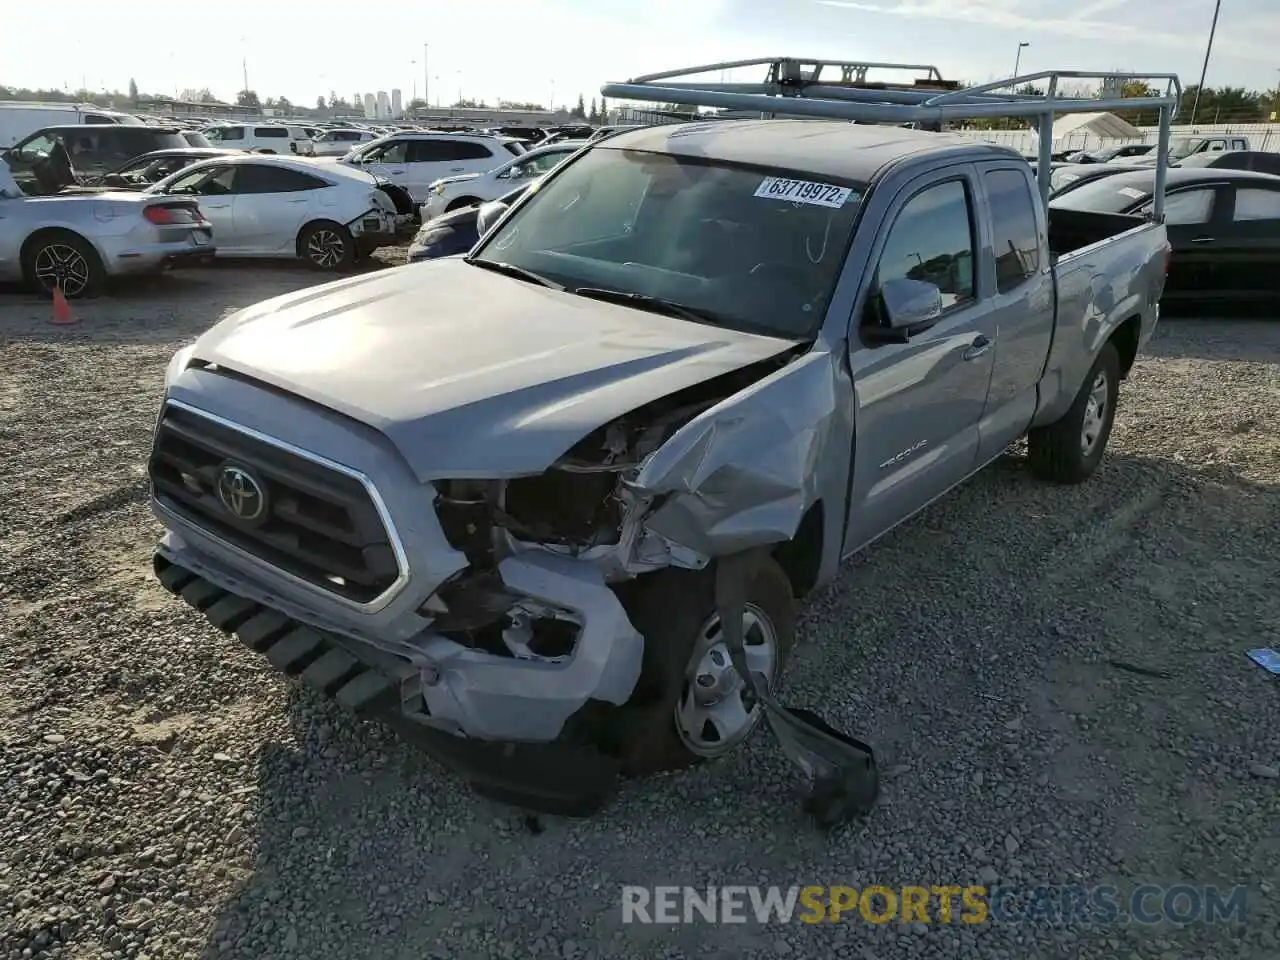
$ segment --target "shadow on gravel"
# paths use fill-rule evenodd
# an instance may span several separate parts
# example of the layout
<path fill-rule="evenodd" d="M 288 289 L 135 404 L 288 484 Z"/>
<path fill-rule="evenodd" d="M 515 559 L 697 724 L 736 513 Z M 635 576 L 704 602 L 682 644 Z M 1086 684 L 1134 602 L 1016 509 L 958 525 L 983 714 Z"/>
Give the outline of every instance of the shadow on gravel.
<path fill-rule="evenodd" d="M 238 831 L 257 834 L 256 864 L 209 934 L 206 957 L 339 957 L 348 958 L 661 956 L 735 957 L 770 954 L 873 956 L 1274 957 L 1276 908 L 1256 891 L 1280 861 L 1273 782 L 1250 775 L 1251 758 L 1271 755 L 1280 721 L 1274 680 L 1243 655 L 1280 621 L 1278 536 L 1280 489 L 1243 482 L 1229 470 L 1195 471 L 1164 460 L 1112 456 L 1088 485 L 1058 489 L 1030 481 L 1024 459 L 1013 454 L 852 562 L 835 585 L 807 604 L 802 620 L 803 641 L 788 674 L 789 700 L 823 704 L 836 724 L 869 737 L 885 755 L 885 798 L 868 820 L 826 837 L 798 814 L 789 767 L 760 735 L 729 760 L 627 787 L 613 807 L 590 821 L 537 821 L 477 798 L 453 777 L 376 725 L 353 723 L 333 705 L 293 689 L 289 706 L 295 742 L 266 744 L 259 757 L 258 808 Z M 924 930 L 851 922 L 785 930 L 755 925 L 621 926 L 621 884 L 975 884 L 1113 884 L 1126 891 L 1141 883 L 1253 885 L 1250 925 L 1085 925 L 1034 935 L 1014 924 Z"/>
<path fill-rule="evenodd" d="M 1273 363 L 1280 359 L 1280 306 L 1270 312 L 1252 311 L 1236 311 L 1235 315 L 1208 316 L 1186 312 L 1164 314 L 1153 339 L 1143 350 L 1140 358 L 1163 358 L 1193 360 L 1224 360 Z"/>
<path fill-rule="evenodd" d="M 71 302 L 74 325 L 50 326 L 50 300 L 12 286 L 0 290 L 0 309 L 6 314 L 0 325 L 0 340 L 34 343 L 100 342 L 114 345 L 167 344 L 193 339 L 229 313 L 273 297 L 355 275 L 387 269 L 393 265 L 371 257 L 351 271 L 336 275 L 316 272 L 299 261 L 225 260 L 205 267 L 183 268 L 158 274 L 113 280 L 99 297 Z"/>

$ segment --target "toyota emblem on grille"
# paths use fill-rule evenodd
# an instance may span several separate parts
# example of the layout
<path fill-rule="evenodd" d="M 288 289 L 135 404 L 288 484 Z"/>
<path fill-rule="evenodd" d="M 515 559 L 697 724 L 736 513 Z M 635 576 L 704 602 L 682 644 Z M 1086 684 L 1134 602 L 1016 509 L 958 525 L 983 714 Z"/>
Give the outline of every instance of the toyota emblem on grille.
<path fill-rule="evenodd" d="M 243 468 L 229 464 L 223 466 L 217 475 L 217 496 L 224 508 L 238 521 L 249 523 L 259 520 L 264 514 L 266 509 L 266 493 L 259 481 Z"/>

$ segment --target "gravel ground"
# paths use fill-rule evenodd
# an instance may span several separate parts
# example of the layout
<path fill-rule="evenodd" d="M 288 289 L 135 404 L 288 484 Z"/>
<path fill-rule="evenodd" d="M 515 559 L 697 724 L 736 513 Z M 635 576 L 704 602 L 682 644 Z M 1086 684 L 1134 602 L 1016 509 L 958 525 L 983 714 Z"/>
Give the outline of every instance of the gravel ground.
<path fill-rule="evenodd" d="M 1090 484 L 1066 490 L 1033 483 L 1020 456 L 1010 456 L 859 558 L 806 611 L 788 695 L 878 745 L 886 775 L 882 802 L 868 819 L 824 837 L 800 817 L 793 773 L 764 735 L 723 763 L 628 786 L 610 811 L 590 821 L 531 820 L 481 799 L 388 733 L 297 691 L 149 579 L 150 548 L 159 530 L 145 506 L 144 463 L 164 366 L 174 348 L 235 308 L 316 281 L 306 271 L 253 266 L 173 274 L 76 307 L 78 326 L 49 327 L 47 303 L 7 293 L 0 305 L 0 958 L 537 957 L 1144 958 L 1280 958 L 1280 746 L 1280 683 L 1245 658 L 1250 647 L 1279 644 L 1280 326 L 1263 322 L 1167 321 L 1126 386 L 1108 461 Z M 620 884 L 970 884 L 1247 884 L 1247 922 L 1187 927 L 891 924 L 622 926 Z"/>

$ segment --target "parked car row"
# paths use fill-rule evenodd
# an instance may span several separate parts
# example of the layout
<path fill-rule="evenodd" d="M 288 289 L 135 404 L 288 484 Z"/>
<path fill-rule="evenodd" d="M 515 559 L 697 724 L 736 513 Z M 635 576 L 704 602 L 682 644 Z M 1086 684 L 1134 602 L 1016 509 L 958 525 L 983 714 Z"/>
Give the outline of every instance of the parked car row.
<path fill-rule="evenodd" d="M 0 162 L 0 279 L 22 281 L 48 294 L 57 285 L 68 298 L 95 295 L 108 277 L 159 269 L 183 262 L 207 261 L 215 257 L 298 257 L 320 271 L 343 270 L 382 245 L 402 242 L 412 230 L 415 213 L 407 195 L 393 184 L 358 169 L 300 158 L 222 150 L 201 158 L 164 151 L 160 157 L 140 158 L 132 180 L 117 171 L 95 185 L 77 184 L 64 145 L 58 143 L 33 166 L 39 187 L 63 185 L 61 189 L 31 191 Z M 168 162 L 180 167 L 152 184 L 145 181 L 149 171 Z"/>

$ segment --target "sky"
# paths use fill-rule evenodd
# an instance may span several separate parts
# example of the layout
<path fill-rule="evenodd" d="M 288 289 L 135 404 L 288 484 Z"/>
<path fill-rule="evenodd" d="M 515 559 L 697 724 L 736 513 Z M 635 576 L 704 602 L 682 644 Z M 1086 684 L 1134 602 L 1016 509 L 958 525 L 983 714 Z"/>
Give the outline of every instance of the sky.
<path fill-rule="evenodd" d="M 249 85 L 264 97 L 284 95 L 296 103 L 314 104 L 316 97 L 401 89 L 406 102 L 429 86 L 431 102 L 472 99 L 568 103 L 598 95 L 600 84 L 645 73 L 724 60 L 779 56 L 935 64 L 946 78 L 980 82 L 1010 75 L 1022 42 L 1021 73 L 1053 69 L 1177 72 L 1185 86 L 1198 82 L 1214 6 L 1213 0 L 461 0 L 380 0 L 362 21 L 359 6 L 336 2 L 270 3 L 224 0 L 211 5 L 131 0 L 123 17 L 120 4 L 71 0 L 59 5 L 57 35 L 48 46 L 37 41 L 52 31 L 40 4 L 10 3 L 0 35 L 0 85 L 126 90 L 131 77 L 143 92 L 168 95 L 206 87 L 221 99 L 233 99 L 247 69 Z M 1274 89 L 1280 81 L 1280 0 L 1224 0 L 1205 85 Z"/>

